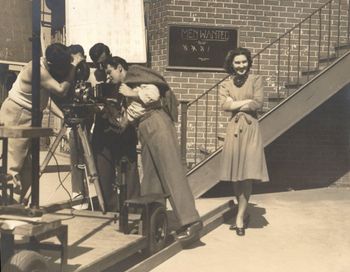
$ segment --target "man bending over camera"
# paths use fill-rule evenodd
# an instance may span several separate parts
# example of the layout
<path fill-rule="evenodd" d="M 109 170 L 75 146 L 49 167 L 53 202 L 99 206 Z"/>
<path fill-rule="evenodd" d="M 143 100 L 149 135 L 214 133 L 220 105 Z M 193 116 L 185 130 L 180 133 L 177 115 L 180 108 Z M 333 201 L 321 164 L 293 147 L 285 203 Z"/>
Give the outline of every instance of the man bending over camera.
<path fill-rule="evenodd" d="M 56 43 L 46 47 L 45 56 L 40 59 L 40 75 L 41 79 L 40 84 L 40 109 L 41 113 L 48 105 L 50 93 L 58 95 L 64 96 L 68 90 L 74 78 L 75 71 L 75 67 L 82 59 L 78 56 L 70 56 L 65 45 Z M 32 62 L 29 62 L 20 72 L 9 93 L 7 98 L 2 105 L 0 115 L 5 126 L 21 126 L 30 127 L 32 118 Z M 17 138 L 8 140 L 8 173 L 12 175 L 14 186 L 14 199 L 20 203 L 31 184 L 31 165 L 30 138 Z"/>
<path fill-rule="evenodd" d="M 187 180 L 185 171 L 182 165 L 176 133 L 175 127 L 172 118 L 164 109 L 161 102 L 161 98 L 170 87 L 162 76 L 157 72 L 142 66 L 136 65 L 130 66 L 129 70 L 121 74 L 120 66 L 118 57 L 107 58 L 106 65 L 106 72 L 109 79 L 113 82 L 121 80 L 123 84 L 119 88 L 119 93 L 125 96 L 129 101 L 126 117 L 121 125 L 132 124 L 138 127 L 138 131 L 141 144 L 141 153 L 143 172 L 143 176 L 141 184 L 141 195 L 164 193 L 170 195 L 169 200 L 180 225 L 178 238 L 184 241 L 193 241 L 199 238 L 199 232 L 203 226 L 195 205 L 195 201 Z"/>

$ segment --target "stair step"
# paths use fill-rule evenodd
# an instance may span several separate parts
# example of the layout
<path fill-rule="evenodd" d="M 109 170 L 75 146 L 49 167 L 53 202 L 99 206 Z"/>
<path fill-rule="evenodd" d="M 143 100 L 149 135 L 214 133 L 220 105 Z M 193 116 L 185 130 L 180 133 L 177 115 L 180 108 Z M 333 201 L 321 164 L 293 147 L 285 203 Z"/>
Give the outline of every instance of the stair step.
<path fill-rule="evenodd" d="M 286 98 L 293 94 L 297 89 L 295 88 L 296 89 L 292 88 L 287 88 L 282 90 L 284 93 Z"/>
<path fill-rule="evenodd" d="M 283 93 L 278 94 L 276 93 L 271 93 L 273 94 L 269 94 L 268 99 L 269 102 L 279 102 L 285 99 L 286 97 L 287 96 Z"/>
<path fill-rule="evenodd" d="M 328 58 L 328 56 L 321 56 L 319 60 L 320 65 L 321 63 L 325 63 L 332 62 L 337 59 L 337 56 L 335 54 L 331 54 Z"/>
<path fill-rule="evenodd" d="M 306 75 L 312 76 L 316 75 L 322 70 L 318 69 L 313 69 L 308 71 L 306 70 L 301 72 L 302 77 L 303 76 L 308 76 Z"/>
<path fill-rule="evenodd" d="M 280 104 L 282 100 L 280 101 L 269 101 L 269 105 L 268 103 L 270 109 L 273 109 L 274 108 Z"/>
<path fill-rule="evenodd" d="M 341 56 L 350 50 L 350 44 L 348 43 L 344 44 L 342 44 L 338 46 L 336 46 L 334 47 L 336 51 L 338 56 Z"/>
<path fill-rule="evenodd" d="M 299 78 L 299 82 L 300 84 L 304 84 L 306 83 L 317 75 L 322 71 L 322 69 L 318 69 L 314 68 L 315 69 L 309 70 L 310 71 L 305 70 L 301 72 L 301 77 Z"/>
<path fill-rule="evenodd" d="M 333 54 L 328 57 L 328 56 L 321 57 L 319 60 L 319 65 L 318 69 L 321 70 L 322 70 L 331 64 L 339 58 L 334 54 Z"/>
<path fill-rule="evenodd" d="M 273 93 L 269 94 L 268 99 L 268 105 L 269 109 L 271 109 L 275 107 L 284 100 L 287 96 L 285 93 L 281 92 L 279 94 L 275 93 Z"/>
<path fill-rule="evenodd" d="M 295 89 L 295 90 L 300 88 L 303 84 L 300 82 L 299 83 L 295 82 L 291 82 L 287 84 L 285 84 L 285 88 L 290 89 Z"/>
<path fill-rule="evenodd" d="M 336 49 L 334 50 L 341 50 L 346 49 L 350 50 L 350 43 L 343 43 L 345 44 L 341 44 L 338 46 L 333 47 Z"/>
<path fill-rule="evenodd" d="M 258 117 L 262 116 L 263 115 L 269 111 L 271 109 L 267 108 L 264 107 L 264 109 L 260 110 L 257 111 Z"/>

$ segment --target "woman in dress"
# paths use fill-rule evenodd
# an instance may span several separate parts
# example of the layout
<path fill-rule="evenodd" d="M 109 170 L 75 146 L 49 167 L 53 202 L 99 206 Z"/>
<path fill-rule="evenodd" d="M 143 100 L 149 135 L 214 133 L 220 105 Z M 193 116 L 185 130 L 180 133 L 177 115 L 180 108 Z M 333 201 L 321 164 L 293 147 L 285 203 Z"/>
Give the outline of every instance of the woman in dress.
<path fill-rule="evenodd" d="M 245 48 L 236 48 L 228 53 L 225 60 L 224 67 L 226 71 L 230 76 L 220 84 L 219 94 L 220 96 L 220 103 L 224 111 L 232 112 L 232 116 L 227 127 L 225 141 L 223 147 L 221 169 L 221 180 L 233 182 L 235 195 L 238 203 L 238 209 L 235 223 L 229 228 L 236 230 L 237 235 L 241 236 L 245 235 L 245 229 L 247 226 L 249 217 L 246 213 L 247 208 L 252 189 L 252 181 L 268 182 L 268 175 L 259 123 L 257 117 L 257 112 L 263 105 L 263 79 L 258 75 L 254 75 L 249 73 L 252 63 L 251 52 Z"/>

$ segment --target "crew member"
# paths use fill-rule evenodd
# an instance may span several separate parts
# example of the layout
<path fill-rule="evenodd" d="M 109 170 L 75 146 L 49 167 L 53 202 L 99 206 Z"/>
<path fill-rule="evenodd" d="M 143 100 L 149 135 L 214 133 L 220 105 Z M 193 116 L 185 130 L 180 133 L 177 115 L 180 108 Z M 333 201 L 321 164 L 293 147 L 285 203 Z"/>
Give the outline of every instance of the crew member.
<path fill-rule="evenodd" d="M 113 125 L 113 116 L 110 116 L 110 112 L 103 112 L 96 115 L 92 138 L 92 146 L 95 158 L 97 171 L 100 178 L 101 185 L 106 205 L 108 211 L 113 211 L 117 209 L 117 196 L 115 186 L 121 183 L 121 163 L 122 159 L 127 161 L 125 177 L 127 189 L 127 199 L 138 197 L 140 193 L 140 189 L 139 176 L 137 164 L 137 152 L 136 147 L 138 142 L 136 130 L 134 126 L 127 126 L 124 131 L 118 130 L 118 127 Z M 110 57 L 109 47 L 99 42 L 90 49 L 89 54 L 97 69 L 95 73 L 96 80 L 102 82 L 106 80 L 105 72 L 103 69 L 103 65 L 107 57 Z M 121 78 L 114 81 L 117 87 L 112 89 L 107 88 L 102 90 L 104 98 L 111 98 L 119 101 L 124 98 L 116 92 L 121 83 Z M 120 64 L 120 74 L 126 74 L 128 66 L 127 62 L 123 59 L 119 58 Z M 121 108 L 117 111 L 122 111 L 126 109 Z"/>
<path fill-rule="evenodd" d="M 45 56 L 40 59 L 40 75 L 41 79 L 40 84 L 40 111 L 42 112 L 48 105 L 50 93 L 58 95 L 64 96 L 70 87 L 74 78 L 75 66 L 82 60 L 78 55 L 74 55 L 72 59 L 65 45 L 56 43 L 46 47 Z M 19 74 L 1 108 L 1 112 L 2 120 L 5 126 L 23 126 L 27 127 L 31 126 L 32 114 L 32 62 L 28 62 L 23 68 Z M 31 165 L 30 138 L 17 138 L 8 140 L 8 173 L 12 175 L 14 186 L 14 200 L 21 202 L 32 181 L 31 173 Z"/>
<path fill-rule="evenodd" d="M 119 93 L 131 100 L 130 104 L 127 108 L 127 113 L 125 121 L 125 126 L 130 123 L 138 126 L 139 135 L 142 149 L 141 153 L 143 173 L 143 178 L 141 184 L 141 194 L 144 195 L 156 193 L 163 193 L 170 194 L 169 200 L 181 227 L 181 232 L 179 237 L 184 240 L 199 238 L 199 231 L 203 226 L 195 206 L 195 201 L 187 180 L 180 156 L 180 151 L 177 140 L 175 127 L 171 118 L 162 108 L 160 101 L 161 93 L 165 92 L 169 87 L 163 77 L 155 71 L 138 65 L 134 65 L 130 67 L 129 72 L 123 69 L 121 58 L 115 57 L 106 59 L 106 73 L 108 78 L 113 82 L 117 82 L 121 81 L 125 83 L 120 86 Z"/>

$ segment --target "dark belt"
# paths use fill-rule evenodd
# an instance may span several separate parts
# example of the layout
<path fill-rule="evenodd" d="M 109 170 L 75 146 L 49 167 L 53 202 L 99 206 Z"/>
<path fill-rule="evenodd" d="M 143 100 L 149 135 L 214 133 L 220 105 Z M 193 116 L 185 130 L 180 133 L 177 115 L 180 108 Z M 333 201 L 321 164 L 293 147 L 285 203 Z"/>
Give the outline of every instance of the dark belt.
<path fill-rule="evenodd" d="M 241 119 L 239 118 L 244 118 L 244 119 L 248 126 L 252 124 L 252 121 L 245 115 L 249 115 L 256 119 L 257 117 L 257 116 L 256 112 L 247 112 L 239 111 L 241 112 L 237 112 L 232 118 L 234 118 L 234 122 L 237 123 Z M 241 126 L 237 126 L 234 132 L 234 136 L 237 137 L 239 133 L 240 133 L 244 130 L 243 129 Z"/>

